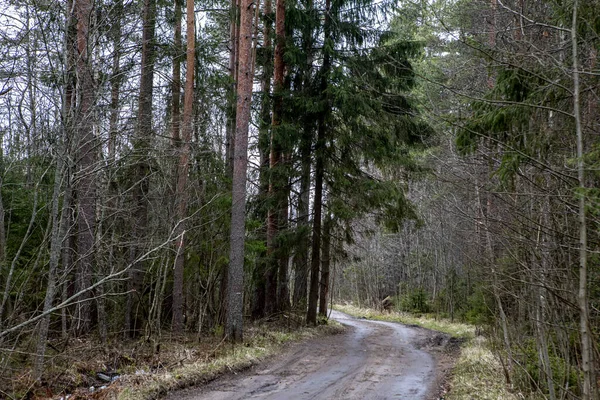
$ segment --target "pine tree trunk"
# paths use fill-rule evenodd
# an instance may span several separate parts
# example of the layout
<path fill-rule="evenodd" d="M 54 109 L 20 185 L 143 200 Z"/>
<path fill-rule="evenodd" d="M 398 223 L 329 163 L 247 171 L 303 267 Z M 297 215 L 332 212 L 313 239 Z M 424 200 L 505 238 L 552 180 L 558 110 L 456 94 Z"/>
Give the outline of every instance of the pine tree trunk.
<path fill-rule="evenodd" d="M 230 256 L 227 285 L 227 314 L 225 328 L 225 335 L 230 341 L 241 342 L 243 338 L 244 272 L 245 222 L 246 186 L 248 135 L 253 78 L 252 39 L 253 0 L 242 0 L 241 5 L 238 63 L 238 76 L 236 122 L 232 195 L 232 206 L 230 244 Z"/>
<path fill-rule="evenodd" d="M 179 148 L 180 154 L 178 167 L 176 191 L 177 213 L 177 226 L 175 230 L 177 237 L 177 248 L 174 272 L 173 295 L 173 308 L 172 329 L 175 334 L 182 334 L 184 327 L 184 317 L 183 302 L 184 294 L 183 289 L 185 253 L 185 237 L 188 195 L 187 188 L 189 164 L 190 144 L 192 136 L 193 124 L 194 79 L 195 47 L 195 33 L 194 0 L 186 0 L 187 14 L 187 45 L 185 95 L 183 120 L 182 141 Z"/>

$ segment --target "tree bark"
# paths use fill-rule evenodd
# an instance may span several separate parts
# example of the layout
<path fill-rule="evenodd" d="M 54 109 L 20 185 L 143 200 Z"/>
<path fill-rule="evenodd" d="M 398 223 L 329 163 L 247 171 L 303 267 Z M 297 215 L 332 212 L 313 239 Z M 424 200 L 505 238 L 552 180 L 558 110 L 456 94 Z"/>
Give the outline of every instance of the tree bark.
<path fill-rule="evenodd" d="M 230 246 L 230 255 L 227 288 L 227 315 L 225 327 L 225 335 L 231 342 L 241 342 L 243 338 L 244 250 L 245 240 L 245 217 L 248 134 L 253 81 L 252 38 L 253 0 L 241 0 L 241 6 L 238 62 L 238 75 L 237 98 L 235 144 L 234 149 L 234 162 L 232 192 L 232 204 Z"/>
<path fill-rule="evenodd" d="M 594 353 L 594 348 L 589 324 L 590 316 L 588 298 L 588 281 L 587 248 L 586 201 L 586 182 L 584 158 L 582 118 L 580 107 L 580 94 L 578 48 L 577 24 L 578 0 L 574 0 L 571 33 L 573 66 L 572 70 L 573 88 L 573 113 L 575 121 L 577 152 L 577 166 L 579 191 L 578 195 L 579 247 L 579 277 L 578 300 L 580 316 L 581 364 L 583 376 L 582 400 L 591 400 L 597 398 L 593 359 Z"/>
<path fill-rule="evenodd" d="M 263 43 L 264 61 L 261 86 L 262 97 L 261 100 L 261 111 L 259 137 L 259 146 L 261 164 L 259 174 L 259 198 L 263 204 L 268 201 L 269 183 L 270 141 L 270 129 L 272 120 L 271 113 L 271 103 L 270 99 L 271 89 L 271 79 L 273 74 L 272 45 L 271 37 L 272 31 L 272 0 L 265 0 L 263 7 Z M 256 269 L 254 272 L 254 285 L 251 314 L 253 319 L 257 319 L 262 318 L 265 314 L 267 282 L 269 277 L 268 270 L 269 264 L 267 252 L 263 251 L 259 257 Z M 268 210 L 266 206 L 261 206 L 258 211 L 260 220 L 267 221 Z M 266 229 L 261 234 L 263 240 L 267 244 L 268 237 Z"/>
<path fill-rule="evenodd" d="M 181 0 L 174 0 L 174 17 L 175 21 L 174 32 L 174 50 L 172 72 L 172 78 L 171 93 L 172 97 L 171 102 L 171 132 L 172 146 L 176 147 L 180 138 L 180 131 L 181 117 L 180 113 L 181 79 L 181 61 L 182 41 L 181 33 L 182 27 L 181 21 L 182 19 L 182 7 Z"/>
<path fill-rule="evenodd" d="M 327 211 L 325 218 L 323 229 L 323 240 L 322 250 L 320 291 L 319 300 L 319 315 L 326 318 L 328 313 L 328 304 L 327 304 L 329 292 L 331 247 L 331 223 L 332 225 L 331 215 Z"/>
<path fill-rule="evenodd" d="M 281 312 L 289 310 L 290 306 L 289 279 L 289 252 L 287 244 L 278 244 L 277 255 L 278 264 L 277 273 L 277 303 L 276 301 L 277 310 Z M 288 182 L 289 178 L 281 176 L 280 200 L 278 208 L 278 231 L 286 231 L 288 227 L 288 211 L 289 203 L 288 201 L 290 188 Z M 290 156 L 281 154 L 281 164 L 285 164 Z"/>
<path fill-rule="evenodd" d="M 117 0 L 114 6 L 114 25 L 112 26 L 111 33 L 113 44 L 113 62 L 110 82 L 111 88 L 111 96 L 110 115 L 109 130 L 108 157 L 110 161 L 114 161 L 116 154 L 116 146 L 118 127 L 119 108 L 120 98 L 120 91 L 122 79 L 120 65 L 121 54 L 122 48 L 121 49 L 122 30 L 121 17 L 123 9 L 123 4 L 122 0 Z"/>
<path fill-rule="evenodd" d="M 324 27 L 324 39 L 325 43 L 323 64 L 320 73 L 320 92 L 322 96 L 323 108 L 318 118 L 317 137 L 315 152 L 315 183 L 313 211 L 312 253 L 311 260 L 311 273 L 307 315 L 307 324 L 316 326 L 317 322 L 317 306 L 319 294 L 319 273 L 321 257 L 321 239 L 323 183 L 324 177 L 324 167 L 326 144 L 326 134 L 329 110 L 330 107 L 326 92 L 328 84 L 328 80 L 331 64 L 331 55 L 328 49 L 331 34 L 330 29 L 331 18 L 329 14 L 331 4 L 331 0 L 326 0 Z"/>
<path fill-rule="evenodd" d="M 311 154 L 314 131 L 314 123 L 312 115 L 308 114 L 303 121 L 303 129 L 300 147 L 301 168 L 300 191 L 298 198 L 298 230 L 300 235 L 294 256 L 294 267 L 295 271 L 293 301 L 294 307 L 307 308 L 307 284 L 309 273 L 308 262 L 310 239 L 309 211 L 310 203 L 311 165 Z M 302 73 L 302 84 L 304 93 L 309 96 L 313 94 L 311 88 L 311 74 L 313 58 L 313 29 L 305 27 L 302 32 L 302 45 L 303 51 L 306 55 L 306 61 Z M 312 0 L 307 0 L 306 9 L 308 13 L 312 13 L 314 9 Z"/>
<path fill-rule="evenodd" d="M 187 18 L 187 25 L 186 34 L 187 38 L 186 75 L 183 122 L 182 141 L 179 147 L 180 153 L 177 175 L 176 195 L 177 209 L 177 224 L 175 231 L 177 238 L 177 248 L 174 272 L 173 295 L 173 308 L 172 329 L 175 334 L 181 334 L 184 328 L 183 289 L 185 254 L 185 237 L 188 195 L 187 187 L 189 164 L 190 144 L 192 136 L 193 126 L 194 77 L 195 49 L 195 16 L 193 0 L 186 0 Z"/>
<path fill-rule="evenodd" d="M 61 215 L 59 210 L 60 196 L 64 173 L 64 159 L 66 155 L 63 151 L 63 148 L 58 148 L 56 156 L 56 168 L 52 199 L 51 214 L 52 228 L 50 252 L 48 272 L 48 278 L 43 311 L 46 312 L 51 309 L 55 296 L 57 285 L 56 280 L 62 245 L 66 229 L 66 215 Z M 44 360 L 50 320 L 50 315 L 46 315 L 40 322 L 37 341 L 36 356 L 34 368 L 34 380 L 40 380 L 44 369 Z"/>
<path fill-rule="evenodd" d="M 226 131 L 226 166 L 229 178 L 233 176 L 234 151 L 234 139 L 236 128 L 236 110 L 237 106 L 236 97 L 238 81 L 239 48 L 240 26 L 240 0 L 231 0 L 230 19 L 230 38 L 229 71 L 231 88 L 229 92 L 229 101 Z"/>
<path fill-rule="evenodd" d="M 225 143 L 225 160 L 227 177 L 232 180 L 233 179 L 234 157 L 234 145 L 236 126 L 236 121 L 237 95 L 239 54 L 240 10 L 240 0 L 232 0 L 230 7 L 230 48 L 229 61 L 230 87 L 228 94 L 227 118 Z M 218 323 L 225 323 L 227 316 L 227 293 L 229 268 L 225 265 L 221 270 L 221 280 L 220 278 L 221 289 L 219 293 L 219 304 Z"/>
<path fill-rule="evenodd" d="M 306 307 L 307 293 L 308 266 L 309 230 L 309 217 L 311 158 L 310 153 L 311 141 L 308 132 L 304 132 L 304 136 L 301 151 L 301 158 L 302 168 L 301 172 L 300 193 L 298 199 L 298 229 L 300 235 L 294 256 L 294 271 L 295 269 L 294 284 L 293 303 L 294 307 Z"/>
<path fill-rule="evenodd" d="M 140 90 L 138 106 L 137 129 L 134 145 L 134 169 L 133 210 L 132 242 L 130 246 L 130 262 L 136 260 L 144 245 L 147 227 L 148 215 L 148 201 L 150 166 L 149 160 L 152 135 L 152 111 L 155 45 L 156 0 L 144 0 Z M 145 262 L 136 262 L 130 270 L 128 278 L 128 293 L 125 314 L 125 332 L 134 337 L 141 328 L 142 321 L 138 320 L 139 316 L 133 313 L 143 293 L 143 284 L 145 272 Z"/>
<path fill-rule="evenodd" d="M 288 258 L 277 237 L 280 231 L 287 223 L 287 178 L 285 168 L 285 162 L 286 158 L 283 153 L 283 145 L 284 139 L 280 127 L 283 121 L 283 102 L 285 64 L 284 60 L 286 35 L 285 24 L 285 0 L 276 0 L 276 7 L 275 23 L 276 43 L 274 57 L 274 97 L 271 136 L 272 134 L 270 159 L 271 177 L 270 194 L 274 201 L 274 205 L 269 214 L 270 239 L 271 247 L 270 251 L 273 256 L 273 266 L 277 275 L 277 288 L 276 309 L 280 312 L 289 308 L 289 294 L 287 277 L 288 273 Z"/>
<path fill-rule="evenodd" d="M 94 251 L 94 234 L 96 222 L 96 190 L 94 169 L 96 161 L 96 142 L 93 131 L 93 106 L 95 94 L 91 63 L 91 55 L 89 50 L 90 24 L 93 5 L 90 0 L 75 0 L 75 13 L 77 20 L 77 88 L 79 103 L 77 108 L 75 126 L 77 136 L 76 193 L 78 211 L 77 216 L 77 245 L 78 261 L 76 283 L 76 290 L 81 291 L 90 286 L 92 282 Z M 88 290 L 79 300 L 76 307 L 76 331 L 80 334 L 87 333 L 91 327 L 91 294 Z"/>
<path fill-rule="evenodd" d="M 4 204 L 1 192 L 1 188 L 3 187 L 4 165 L 4 150 L 0 147 L 0 276 L 2 276 L 2 273 L 6 259 L 6 241 L 5 218 L 5 211 Z M 4 137 L 0 136 L 0 141 L 2 141 Z"/>

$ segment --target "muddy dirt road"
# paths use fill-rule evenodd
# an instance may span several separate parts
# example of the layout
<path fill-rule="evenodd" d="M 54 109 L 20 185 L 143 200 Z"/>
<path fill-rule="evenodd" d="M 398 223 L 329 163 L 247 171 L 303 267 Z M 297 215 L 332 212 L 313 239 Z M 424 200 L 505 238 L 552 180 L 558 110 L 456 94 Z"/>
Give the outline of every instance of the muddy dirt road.
<path fill-rule="evenodd" d="M 205 386 L 171 394 L 168 400 L 263 399 L 390 399 L 427 400 L 436 398 L 441 375 L 438 361 L 442 352 L 423 344 L 432 342 L 433 332 L 399 324 L 359 319 L 334 311 L 331 317 L 348 326 L 346 333 L 311 340 L 291 347 L 288 351 L 258 366 L 239 374 L 222 377 Z"/>

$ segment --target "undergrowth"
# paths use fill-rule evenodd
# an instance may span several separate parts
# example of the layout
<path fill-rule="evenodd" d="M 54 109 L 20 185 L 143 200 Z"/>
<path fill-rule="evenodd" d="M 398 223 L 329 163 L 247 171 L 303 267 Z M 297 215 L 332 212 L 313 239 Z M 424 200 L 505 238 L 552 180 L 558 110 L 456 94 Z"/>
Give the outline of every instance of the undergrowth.
<path fill-rule="evenodd" d="M 0 399 L 43 398 L 63 398 L 80 399 L 143 400 L 160 398 L 168 392 L 207 382 L 225 373 L 243 370 L 280 351 L 285 344 L 301 341 L 317 336 L 343 332 L 343 326 L 335 321 L 313 328 L 298 326 L 291 327 L 281 321 L 250 325 L 246 327 L 243 343 L 233 345 L 212 334 L 200 337 L 193 335 L 176 338 L 164 337 L 160 342 L 160 350 L 143 340 L 130 340 L 116 339 L 102 345 L 96 337 L 73 340 L 66 346 L 53 346 L 56 350 L 50 355 L 41 385 L 32 380 L 31 365 L 23 362 L 18 375 L 0 377 Z M 98 373 L 109 374 L 109 370 L 111 376 L 118 375 L 117 379 L 110 385 L 97 379 Z"/>

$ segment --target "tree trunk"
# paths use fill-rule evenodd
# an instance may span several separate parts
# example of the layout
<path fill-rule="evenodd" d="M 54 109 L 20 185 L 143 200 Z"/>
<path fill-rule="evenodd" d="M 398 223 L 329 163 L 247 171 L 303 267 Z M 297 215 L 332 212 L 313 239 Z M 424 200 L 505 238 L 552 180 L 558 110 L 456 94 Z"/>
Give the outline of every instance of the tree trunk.
<path fill-rule="evenodd" d="M 243 315 L 244 271 L 246 181 L 247 164 L 248 136 L 253 79 L 252 72 L 252 36 L 253 0 L 242 0 L 241 7 L 238 62 L 238 76 L 236 122 L 232 195 L 231 234 L 230 235 L 230 255 L 227 286 L 227 315 L 225 327 L 225 335 L 230 341 L 241 342 L 243 338 Z"/>
<path fill-rule="evenodd" d="M 172 76 L 171 93 L 172 97 L 171 102 L 171 134 L 172 146 L 176 147 L 180 138 L 180 131 L 181 117 L 180 113 L 181 71 L 181 61 L 182 41 L 181 33 L 182 27 L 181 23 L 182 17 L 182 7 L 181 0 L 174 0 L 174 17 L 175 21 L 174 32 L 174 48 L 172 72 Z"/>
<path fill-rule="evenodd" d="M 582 400 L 589 400 L 597 398 L 593 358 L 594 354 L 594 348 L 589 324 L 590 316 L 588 298 L 588 284 L 587 247 L 586 202 L 585 193 L 586 183 L 584 159 L 582 120 L 580 106 L 580 94 L 577 32 L 578 24 L 577 16 L 579 0 L 574 0 L 571 33 L 573 65 L 572 71 L 573 87 L 573 113 L 575 120 L 577 151 L 577 164 L 579 191 L 578 217 L 579 223 L 579 281 L 578 300 L 580 315 L 581 363 L 584 381 L 583 380 Z"/>
<path fill-rule="evenodd" d="M 290 307 L 289 280 L 288 274 L 289 266 L 289 255 L 288 244 L 284 245 L 278 245 L 277 253 L 278 265 L 277 274 L 277 311 L 288 311 Z M 280 200 L 278 208 L 278 231 L 283 231 L 287 230 L 289 217 L 288 212 L 289 203 L 288 202 L 290 188 L 288 182 L 289 178 L 282 176 L 281 182 L 282 186 L 280 189 Z M 280 158 L 282 166 L 286 163 L 289 157 L 282 154 Z"/>
<path fill-rule="evenodd" d="M 234 137 L 236 128 L 236 111 L 237 105 L 236 98 L 238 79 L 239 48 L 240 28 L 240 0 L 231 0 L 230 19 L 230 41 L 229 70 L 231 87 L 228 100 L 229 102 L 227 118 L 226 135 L 226 163 L 228 176 L 231 178 L 233 173 L 234 141 Z"/>
<path fill-rule="evenodd" d="M 120 95 L 121 82 L 122 82 L 120 66 L 121 51 L 122 27 L 121 20 L 123 8 L 123 4 L 122 0 L 117 0 L 114 6 L 114 24 L 111 30 L 111 34 L 113 42 L 113 62 L 110 82 L 111 88 L 111 97 L 110 114 L 109 131 L 108 154 L 109 161 L 114 161 L 116 154 L 116 145 L 118 126 Z"/>
<path fill-rule="evenodd" d="M 325 218 L 323 229 L 322 251 L 320 292 L 319 299 L 319 315 L 326 318 L 328 313 L 328 306 L 327 304 L 329 292 L 330 273 L 331 243 L 331 227 L 332 223 L 331 216 L 327 211 Z"/>
<path fill-rule="evenodd" d="M 68 277 L 73 269 L 73 263 L 75 252 L 75 235 L 72 229 L 75 223 L 75 211 L 73 182 L 74 174 L 74 159 L 76 142 L 74 121 L 76 101 L 76 64 L 77 56 L 75 47 L 77 34 L 76 18 L 73 7 L 73 0 L 67 0 L 66 5 L 65 28 L 65 83 L 64 96 L 63 100 L 64 104 L 63 126 L 65 130 L 65 135 L 63 144 L 66 154 L 73 155 L 65 160 L 65 192 L 63 196 L 62 215 L 66 219 L 65 226 L 67 227 L 62 250 L 62 275 Z M 65 307 L 61 311 L 61 318 L 62 338 L 67 339 L 69 332 L 69 321 L 68 314 L 69 310 Z M 67 300 L 70 281 L 69 277 L 62 282 L 61 299 Z"/>
<path fill-rule="evenodd" d="M 300 193 L 298 199 L 298 224 L 299 236 L 294 259 L 294 271 L 295 269 L 294 284 L 293 303 L 294 307 L 306 308 L 307 292 L 308 266 L 309 228 L 309 217 L 311 158 L 310 153 L 311 142 L 309 132 L 305 131 L 301 151 L 301 160 L 302 164 L 300 188 Z"/>
<path fill-rule="evenodd" d="M 301 168 L 300 191 L 298 198 L 298 225 L 299 237 L 294 257 L 294 267 L 295 271 L 293 301 L 294 307 L 299 307 L 305 310 L 307 305 L 307 282 L 309 274 L 308 265 L 308 253 L 310 242 L 310 231 L 309 218 L 311 171 L 311 148 L 313 143 L 314 123 L 312 115 L 308 114 L 303 121 L 303 129 L 300 147 Z M 306 55 L 306 61 L 302 73 L 302 84 L 304 93 L 309 96 L 313 94 L 311 88 L 311 76 L 313 57 L 313 29 L 305 27 L 302 32 L 302 45 L 303 51 Z M 309 14 L 314 11 L 312 0 L 307 0 L 306 9 Z"/>
<path fill-rule="evenodd" d="M 138 106 L 138 116 L 136 137 L 134 143 L 134 171 L 133 206 L 132 242 L 130 246 L 130 262 L 136 260 L 141 252 L 145 241 L 148 219 L 148 200 L 150 167 L 149 158 L 152 136 L 152 111 L 155 45 L 156 0 L 144 0 L 143 19 L 140 90 Z M 143 293 L 143 284 L 145 272 L 145 263 L 143 260 L 135 263 L 130 270 L 128 278 L 128 294 L 125 313 L 125 332 L 134 337 L 141 328 L 142 321 L 138 320 L 139 316 L 133 314 Z"/>
<path fill-rule="evenodd" d="M 237 102 L 236 98 L 237 94 L 239 58 L 239 42 L 240 22 L 239 18 L 240 12 L 240 0 L 231 0 L 230 13 L 230 44 L 229 65 L 230 83 L 231 87 L 228 93 L 228 99 L 226 133 L 225 158 L 227 177 L 232 180 L 233 179 L 234 157 L 234 139 L 236 128 L 236 114 Z M 220 289 L 219 296 L 220 304 L 219 302 L 218 323 L 224 325 L 227 318 L 227 293 L 229 270 L 229 266 L 224 266 L 221 270 Z"/>
<path fill-rule="evenodd" d="M 173 306 L 172 329 L 175 334 L 182 334 L 184 326 L 184 317 L 183 302 L 184 294 L 183 289 L 185 253 L 185 237 L 188 195 L 187 189 L 189 164 L 190 145 L 193 127 L 194 76 L 195 50 L 195 25 L 194 0 L 186 0 L 187 16 L 187 45 L 185 95 L 183 120 L 182 141 L 179 147 L 180 153 L 177 175 L 176 196 L 177 208 L 177 218 L 175 232 L 177 239 L 177 247 L 174 271 L 173 296 Z"/>
<path fill-rule="evenodd" d="M 283 60 L 285 43 L 285 0 L 276 0 L 275 26 L 276 40 L 274 60 L 274 93 L 270 149 L 270 177 L 269 194 L 271 205 L 268 210 L 267 225 L 267 252 L 268 256 L 267 275 L 266 311 L 268 315 L 278 309 L 279 293 L 277 278 L 281 265 L 277 235 L 282 221 L 280 221 L 282 204 L 283 187 L 282 142 L 280 126 L 282 122 L 284 79 L 284 71 L 285 65 Z"/>
<path fill-rule="evenodd" d="M 52 228 L 47 287 L 44 302 L 43 311 L 48 312 L 52 307 L 56 291 L 57 284 L 56 280 L 62 245 L 66 229 L 66 215 L 61 216 L 59 209 L 60 195 L 64 174 L 64 160 L 66 155 L 62 148 L 58 148 L 56 156 L 56 170 L 54 180 L 54 185 L 52 199 L 51 214 Z M 44 367 L 44 360 L 50 320 L 50 315 L 46 315 L 40 322 L 38 334 L 35 363 L 34 368 L 34 378 L 40 381 Z"/>
<path fill-rule="evenodd" d="M 322 96 L 323 108 L 318 118 L 317 137 L 317 141 L 315 151 L 315 184 L 313 210 L 312 253 L 311 262 L 311 273 L 309 297 L 307 315 L 307 324 L 316 326 L 317 322 L 317 307 L 319 292 L 319 276 L 321 249 L 321 225 L 322 207 L 324 167 L 326 144 L 326 134 L 329 110 L 330 105 L 326 93 L 328 82 L 328 77 L 331 65 L 331 54 L 327 49 L 330 39 L 330 24 L 331 18 L 329 14 L 331 2 L 330 0 L 326 0 L 324 28 L 324 36 L 325 46 L 323 63 L 320 74 L 320 92 Z"/>
<path fill-rule="evenodd" d="M 77 89 L 79 101 L 75 118 L 75 128 L 77 135 L 77 161 L 76 196 L 78 204 L 77 221 L 77 245 L 78 261 L 76 283 L 76 290 L 81 291 L 92 285 L 94 241 L 94 234 L 96 222 L 96 201 L 94 170 L 96 159 L 96 142 L 93 131 L 93 106 L 95 94 L 91 63 L 91 55 L 89 51 L 90 24 L 93 6 L 91 0 L 75 0 L 75 13 L 77 20 Z M 87 333 L 91 327 L 91 293 L 87 291 L 79 298 L 76 308 L 76 331 L 80 334 Z"/>
<path fill-rule="evenodd" d="M 272 4 L 271 0 L 265 0 L 263 8 L 263 39 L 264 61 L 261 88 L 262 93 L 261 104 L 261 111 L 259 137 L 259 148 L 261 160 L 259 175 L 259 197 L 263 205 L 267 200 L 269 184 L 270 141 L 271 113 L 271 103 L 270 99 L 271 85 L 271 80 L 273 73 L 272 46 L 271 38 L 272 28 Z M 263 251 L 259 257 L 256 269 L 254 272 L 254 287 L 251 312 L 253 320 L 261 318 L 265 315 L 267 280 L 269 277 L 268 271 L 269 263 L 267 257 L 267 252 Z M 267 221 L 267 216 L 266 207 L 264 206 L 259 208 L 258 212 L 260 220 Z M 266 231 L 261 233 L 262 238 L 266 244 L 268 238 Z"/>
<path fill-rule="evenodd" d="M 4 152 L 2 148 L 0 148 L 0 276 L 2 276 L 2 273 L 6 259 L 6 241 L 5 218 L 5 211 L 4 204 L 1 192 L 3 186 L 4 166 Z M 0 135 L 0 141 L 3 141 L 3 137 Z"/>

